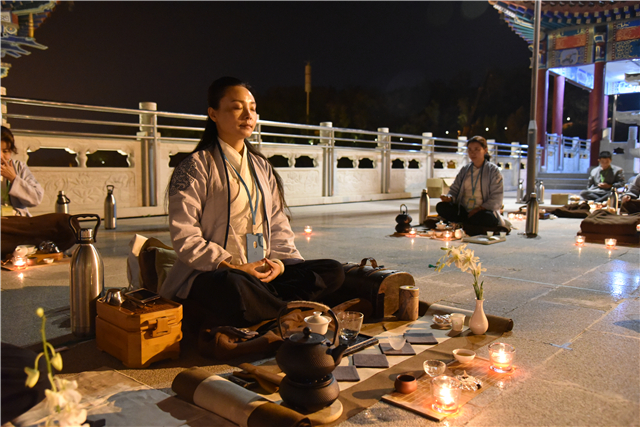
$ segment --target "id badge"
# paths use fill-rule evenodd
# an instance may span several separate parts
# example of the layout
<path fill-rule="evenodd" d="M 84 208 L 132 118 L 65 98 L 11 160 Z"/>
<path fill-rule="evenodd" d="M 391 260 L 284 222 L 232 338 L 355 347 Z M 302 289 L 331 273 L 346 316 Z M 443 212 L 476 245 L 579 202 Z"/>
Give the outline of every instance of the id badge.
<path fill-rule="evenodd" d="M 262 260 L 264 257 L 264 241 L 262 233 L 258 233 L 254 234 L 246 234 L 246 244 L 247 262 L 250 263 Z"/>
<path fill-rule="evenodd" d="M 476 204 L 476 199 L 474 198 L 470 198 L 467 203 L 467 210 L 469 211 L 475 208 Z"/>

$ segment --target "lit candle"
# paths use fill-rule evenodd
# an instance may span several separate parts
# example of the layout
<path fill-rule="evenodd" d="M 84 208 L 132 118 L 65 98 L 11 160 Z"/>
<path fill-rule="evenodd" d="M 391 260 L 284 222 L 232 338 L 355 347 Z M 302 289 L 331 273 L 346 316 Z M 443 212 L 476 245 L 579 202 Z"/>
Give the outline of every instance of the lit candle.
<path fill-rule="evenodd" d="M 461 391 L 460 386 L 460 381 L 455 378 L 449 376 L 441 375 L 432 379 L 431 383 L 432 395 L 433 399 L 432 408 L 439 412 L 447 414 L 455 414 L 458 410 L 459 400 Z"/>
<path fill-rule="evenodd" d="M 26 262 L 24 258 L 19 256 L 14 256 L 13 261 L 13 265 L 16 267 L 24 267 L 26 266 Z"/>
<path fill-rule="evenodd" d="M 583 246 L 585 242 L 585 236 L 579 235 L 577 237 L 576 235 L 575 241 L 577 246 Z"/>
<path fill-rule="evenodd" d="M 306 227 L 305 225 L 304 232 L 307 234 L 311 234 L 312 232 L 312 227 L 308 225 Z"/>
<path fill-rule="evenodd" d="M 450 231 L 445 231 L 443 235 L 444 239 L 446 240 L 450 240 L 452 236 L 452 232 Z"/>
<path fill-rule="evenodd" d="M 516 216 L 517 215 L 513 213 L 509 213 L 508 215 L 508 219 L 511 220 L 515 220 Z"/>
<path fill-rule="evenodd" d="M 411 228 L 409 232 L 409 234 L 412 238 L 413 237 L 416 235 L 416 230 L 415 228 Z"/>
<path fill-rule="evenodd" d="M 513 359 L 515 355 L 515 348 L 509 344 L 503 343 L 493 343 L 488 347 L 491 361 L 491 369 L 499 373 L 511 372 L 512 368 Z"/>
<path fill-rule="evenodd" d="M 617 241 L 617 239 L 609 238 L 607 239 L 605 239 L 605 245 L 607 249 L 614 249 L 616 245 Z"/>
<path fill-rule="evenodd" d="M 640 232 L 640 224 L 637 224 L 636 227 L 637 232 Z"/>

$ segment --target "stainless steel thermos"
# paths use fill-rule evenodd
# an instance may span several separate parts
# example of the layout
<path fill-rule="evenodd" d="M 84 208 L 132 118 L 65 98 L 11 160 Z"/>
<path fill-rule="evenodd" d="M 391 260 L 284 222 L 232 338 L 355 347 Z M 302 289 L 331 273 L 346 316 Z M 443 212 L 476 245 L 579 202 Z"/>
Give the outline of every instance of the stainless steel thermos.
<path fill-rule="evenodd" d="M 542 180 L 538 180 L 537 182 L 536 180 L 536 192 L 539 203 L 545 204 L 544 203 L 544 185 Z"/>
<path fill-rule="evenodd" d="M 607 208 L 610 212 L 617 213 L 618 208 L 619 204 L 619 197 L 616 188 L 612 188 L 607 202 Z"/>
<path fill-rule="evenodd" d="M 93 245 L 100 223 L 100 216 L 92 214 L 71 215 L 69 222 L 77 237 L 77 247 L 72 256 L 70 267 L 70 299 L 71 329 L 73 334 L 79 337 L 89 337 L 95 335 L 96 302 L 98 298 L 102 297 L 104 292 L 104 267 L 102 259 L 98 251 Z M 95 218 L 97 222 L 95 229 L 87 228 L 77 229 L 74 224 L 74 220 L 79 218 Z"/>
<path fill-rule="evenodd" d="M 60 213 L 69 214 L 69 207 L 70 199 L 65 195 L 64 191 L 60 190 L 58 194 L 57 199 L 55 205 L 55 211 L 56 213 Z"/>
<path fill-rule="evenodd" d="M 113 193 L 114 187 L 113 185 L 107 185 L 106 187 L 108 192 L 104 204 L 104 215 L 105 229 L 116 229 L 116 224 L 117 219 L 116 202 L 115 197 Z"/>
<path fill-rule="evenodd" d="M 523 198 L 524 192 L 524 183 L 522 179 L 520 179 L 518 184 L 517 191 L 517 203 L 522 203 L 524 202 Z"/>
<path fill-rule="evenodd" d="M 526 227 L 525 232 L 527 237 L 536 237 L 538 233 L 539 213 L 539 206 L 536 194 L 532 192 L 527 203 Z"/>
<path fill-rule="evenodd" d="M 424 188 L 422 191 L 419 203 L 419 225 L 423 225 L 426 221 L 430 213 L 430 201 L 427 188 Z"/>

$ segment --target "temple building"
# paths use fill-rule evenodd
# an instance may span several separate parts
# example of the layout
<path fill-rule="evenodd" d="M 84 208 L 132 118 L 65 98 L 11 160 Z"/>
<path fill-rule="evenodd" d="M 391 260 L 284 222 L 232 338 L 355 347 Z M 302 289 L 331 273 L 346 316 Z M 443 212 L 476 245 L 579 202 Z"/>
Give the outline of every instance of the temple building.
<path fill-rule="evenodd" d="M 623 1 L 542 1 L 541 6 L 539 60 L 536 117 L 538 132 L 538 145 L 543 147 L 542 168 L 548 172 L 561 172 L 553 169 L 563 161 L 553 157 L 553 151 L 562 157 L 562 148 L 554 146 L 554 141 L 562 141 L 563 125 L 563 106 L 565 83 L 570 83 L 589 91 L 588 126 L 587 138 L 591 140 L 590 149 L 590 165 L 596 165 L 599 152 L 606 149 L 615 153 L 613 163 L 624 168 L 629 174 L 638 172 L 640 151 L 637 147 L 637 135 L 638 115 L 632 113 L 616 114 L 616 102 L 619 96 L 640 92 L 640 3 Z M 534 1 L 489 1 L 513 31 L 528 42 L 531 51 L 534 39 Z M 613 143 L 613 135 L 608 126 L 609 97 L 613 97 L 613 116 L 610 125 L 615 128 L 615 121 L 634 124 L 629 133 L 629 140 L 621 144 Z M 549 97 L 549 79 L 554 79 L 553 92 Z M 547 108 L 552 109 L 551 124 L 547 123 Z"/>
<path fill-rule="evenodd" d="M 47 49 L 47 47 L 36 42 L 34 36 L 34 32 L 44 21 L 55 7 L 58 1 L 1 1 L 1 21 L 2 25 L 1 54 L 2 61 L 1 66 L 1 78 L 7 77 L 11 64 L 4 61 L 7 55 L 14 58 L 18 58 L 23 55 L 28 55 L 32 53 L 25 48 Z"/>

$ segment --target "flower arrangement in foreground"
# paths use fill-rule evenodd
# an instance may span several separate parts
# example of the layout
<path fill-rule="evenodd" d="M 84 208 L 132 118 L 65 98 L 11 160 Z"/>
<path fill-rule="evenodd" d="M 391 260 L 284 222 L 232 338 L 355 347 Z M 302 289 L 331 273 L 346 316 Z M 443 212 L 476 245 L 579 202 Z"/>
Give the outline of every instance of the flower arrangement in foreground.
<path fill-rule="evenodd" d="M 47 376 L 51 385 L 51 389 L 45 390 L 45 404 L 49 414 L 45 420 L 45 426 L 58 426 L 62 427 L 81 426 L 88 426 L 88 424 L 82 424 L 86 421 L 87 415 L 87 411 L 80 406 L 81 395 L 77 390 L 77 382 L 59 378 L 53 375 L 53 367 L 58 371 L 62 370 L 62 357 L 46 339 L 45 332 L 46 317 L 42 308 L 38 308 L 36 312 L 38 316 L 42 318 L 41 332 L 43 345 L 43 351 L 36 357 L 35 361 L 34 368 L 25 367 L 25 371 L 27 375 L 26 386 L 31 388 L 35 386 L 39 380 L 40 374 L 38 367 L 39 360 L 44 355 L 47 366 Z"/>
<path fill-rule="evenodd" d="M 474 279 L 473 287 L 474 287 L 476 298 L 478 300 L 483 300 L 483 281 L 478 285 L 478 280 L 481 273 L 487 270 L 482 268 L 478 257 L 474 256 L 474 251 L 470 249 L 466 249 L 467 243 L 456 247 L 442 247 L 441 249 L 447 252 L 437 261 L 436 265 L 428 265 L 434 268 L 439 272 L 446 266 L 453 264 L 463 272 L 468 272 L 473 275 Z"/>

